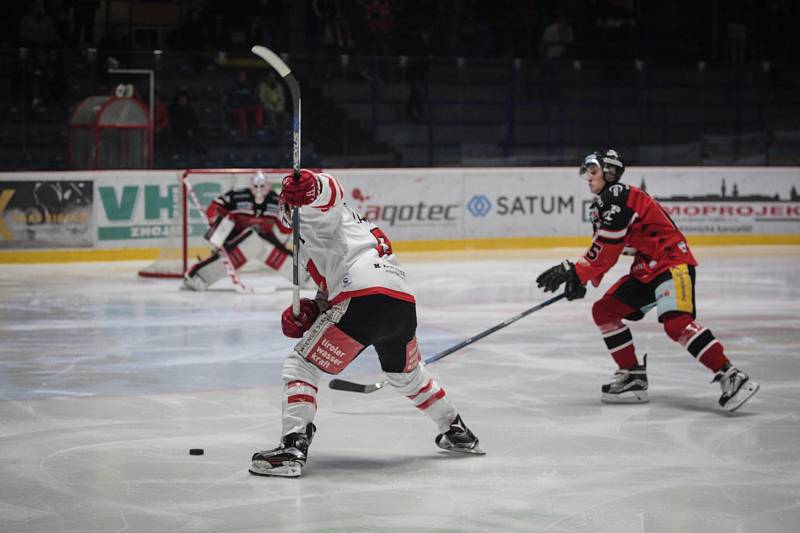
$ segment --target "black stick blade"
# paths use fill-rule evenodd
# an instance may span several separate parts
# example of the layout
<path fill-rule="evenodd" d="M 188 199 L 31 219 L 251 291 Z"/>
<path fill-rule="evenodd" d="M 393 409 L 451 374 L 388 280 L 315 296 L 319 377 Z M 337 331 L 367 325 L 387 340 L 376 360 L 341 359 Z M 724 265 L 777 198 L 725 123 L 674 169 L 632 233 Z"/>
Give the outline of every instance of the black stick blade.
<path fill-rule="evenodd" d="M 371 393 L 376 391 L 386 385 L 386 382 L 382 382 L 371 384 L 361 384 L 339 379 L 334 379 L 329 382 L 329 388 L 337 390 L 360 393 Z"/>

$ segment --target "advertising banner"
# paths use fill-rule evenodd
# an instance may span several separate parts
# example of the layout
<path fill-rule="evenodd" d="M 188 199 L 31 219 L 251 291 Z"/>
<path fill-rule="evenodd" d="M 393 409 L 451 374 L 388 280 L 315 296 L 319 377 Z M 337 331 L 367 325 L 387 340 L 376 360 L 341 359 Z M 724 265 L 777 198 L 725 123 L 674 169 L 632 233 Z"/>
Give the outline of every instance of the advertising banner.
<path fill-rule="evenodd" d="M 423 168 L 401 169 L 330 169 L 342 182 L 348 203 L 383 229 L 392 240 L 405 243 L 447 241 L 449 246 L 485 244 L 489 240 L 540 245 L 584 238 L 591 234 L 587 213 L 592 198 L 586 182 L 578 176 L 577 168 Z M 0 173 L 0 250 L 87 248 L 102 250 L 158 249 L 180 225 L 180 170 L 105 171 Z M 800 240 L 800 171 L 796 168 L 732 167 L 628 167 L 622 181 L 641 188 L 659 201 L 684 233 L 717 239 L 709 242 L 755 243 L 762 237 L 790 243 Z M 199 201 L 204 206 L 234 185 L 230 174 L 198 174 L 191 180 Z M 189 205 L 190 243 L 201 240 L 206 228 L 199 213 Z"/>
<path fill-rule="evenodd" d="M 464 175 L 460 169 L 390 169 L 382 170 L 346 169 L 331 171 L 341 182 L 345 188 L 345 201 L 385 231 L 394 240 L 457 239 L 463 238 L 464 215 L 463 208 Z"/>
<path fill-rule="evenodd" d="M 629 183 L 644 189 L 661 203 L 681 230 L 688 235 L 754 234 L 758 235 L 793 234 L 800 233 L 800 174 L 797 169 L 787 168 L 744 168 L 634 168 L 625 175 Z"/>
<path fill-rule="evenodd" d="M 40 179 L 28 181 L 1 179 L 0 184 L 0 249 L 36 249 L 92 247 L 94 242 L 92 232 L 93 226 L 93 182 L 89 180 L 51 179 Z"/>

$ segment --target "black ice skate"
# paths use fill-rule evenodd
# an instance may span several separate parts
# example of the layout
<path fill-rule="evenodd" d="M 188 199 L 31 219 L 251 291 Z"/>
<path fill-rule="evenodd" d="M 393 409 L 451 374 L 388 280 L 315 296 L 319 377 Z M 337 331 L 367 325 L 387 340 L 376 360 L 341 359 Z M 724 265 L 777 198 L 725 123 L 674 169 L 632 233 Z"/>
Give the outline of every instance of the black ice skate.
<path fill-rule="evenodd" d="M 725 370 L 721 370 L 716 373 L 712 383 L 719 382 L 722 392 L 719 403 L 724 409 L 732 412 L 739 408 L 759 390 L 760 386 L 756 383 L 749 379 L 749 376 L 735 367 L 731 366 Z"/>
<path fill-rule="evenodd" d="M 315 424 L 308 424 L 305 433 L 292 433 L 283 437 L 281 446 L 267 451 L 256 452 L 252 457 L 252 464 L 248 472 L 255 475 L 291 477 L 299 477 L 306 462 L 309 445 L 316 430 Z"/>
<path fill-rule="evenodd" d="M 637 365 L 630 369 L 620 369 L 615 372 L 613 382 L 602 386 L 602 393 L 601 400 L 606 403 L 645 403 L 649 402 L 648 387 L 648 382 L 646 372 L 646 361 L 647 357 L 646 354 L 642 365 Z"/>
<path fill-rule="evenodd" d="M 437 446 L 445 450 L 466 453 L 482 455 L 486 453 L 479 445 L 479 440 L 466 426 L 458 414 L 454 420 L 450 425 L 448 432 L 438 434 L 435 440 Z"/>

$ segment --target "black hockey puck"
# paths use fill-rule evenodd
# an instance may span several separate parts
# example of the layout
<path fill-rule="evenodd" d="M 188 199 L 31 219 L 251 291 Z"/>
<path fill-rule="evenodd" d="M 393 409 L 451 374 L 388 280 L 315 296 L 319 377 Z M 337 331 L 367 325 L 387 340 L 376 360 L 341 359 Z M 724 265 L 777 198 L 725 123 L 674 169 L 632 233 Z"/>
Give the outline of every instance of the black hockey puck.
<path fill-rule="evenodd" d="M 204 451 L 203 449 L 193 448 L 195 449 L 190 449 L 189 452 L 190 455 L 204 455 Z"/>

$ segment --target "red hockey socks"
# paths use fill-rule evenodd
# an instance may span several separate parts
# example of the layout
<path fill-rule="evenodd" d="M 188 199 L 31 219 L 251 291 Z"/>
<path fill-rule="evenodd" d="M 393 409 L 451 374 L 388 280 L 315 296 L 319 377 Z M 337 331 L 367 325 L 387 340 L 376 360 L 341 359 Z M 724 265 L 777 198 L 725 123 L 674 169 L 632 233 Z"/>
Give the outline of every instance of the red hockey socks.
<path fill-rule="evenodd" d="M 669 337 L 683 346 L 697 360 L 713 372 L 718 372 L 730 360 L 725 356 L 723 347 L 710 330 L 697 323 L 689 313 L 674 312 L 664 315 L 663 325 L 666 332 Z"/>
<path fill-rule="evenodd" d="M 630 369 L 638 364 L 632 336 L 629 328 L 621 320 L 637 310 L 611 297 L 604 297 L 594 303 L 592 311 L 593 318 L 601 333 L 608 350 L 620 369 Z"/>

